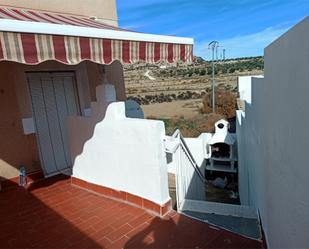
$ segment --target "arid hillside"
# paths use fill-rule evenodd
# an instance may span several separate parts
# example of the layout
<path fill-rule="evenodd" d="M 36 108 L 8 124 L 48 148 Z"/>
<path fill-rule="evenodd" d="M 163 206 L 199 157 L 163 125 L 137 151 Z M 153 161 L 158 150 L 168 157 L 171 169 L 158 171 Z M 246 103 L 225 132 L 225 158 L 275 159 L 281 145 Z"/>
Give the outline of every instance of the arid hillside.
<path fill-rule="evenodd" d="M 187 126 L 182 128 L 187 135 L 197 135 L 201 132 L 212 130 L 212 124 L 220 118 L 231 118 L 235 116 L 235 112 L 237 93 L 237 77 L 244 75 L 256 75 L 263 74 L 263 57 L 257 57 L 218 61 L 216 63 L 215 73 L 218 104 L 217 113 L 211 114 L 210 98 L 211 94 L 212 72 L 211 63 L 197 57 L 192 65 L 177 64 L 173 65 L 154 65 L 140 64 L 130 65 L 125 67 L 125 78 L 127 95 L 129 99 L 133 99 L 142 105 L 146 118 L 154 118 L 166 121 L 167 130 L 171 132 L 176 128 L 180 127 L 185 119 Z"/>

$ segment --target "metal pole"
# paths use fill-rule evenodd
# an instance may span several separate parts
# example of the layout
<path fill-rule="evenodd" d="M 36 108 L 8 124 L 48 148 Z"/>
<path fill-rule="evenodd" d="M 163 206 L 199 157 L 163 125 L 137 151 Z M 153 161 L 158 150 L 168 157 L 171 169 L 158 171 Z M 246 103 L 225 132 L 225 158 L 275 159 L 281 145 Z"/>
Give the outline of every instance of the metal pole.
<path fill-rule="evenodd" d="M 212 47 L 212 112 L 215 113 L 215 69 L 214 54 L 214 49 L 216 48 Z"/>
<path fill-rule="evenodd" d="M 215 60 L 218 61 L 218 51 L 217 47 L 215 47 L 216 55 L 216 56 Z"/>
<path fill-rule="evenodd" d="M 217 41 L 211 41 L 213 42 L 209 43 L 209 47 L 211 47 L 212 51 L 212 112 L 215 113 L 215 50 L 217 55 L 217 51 L 218 43 Z"/>

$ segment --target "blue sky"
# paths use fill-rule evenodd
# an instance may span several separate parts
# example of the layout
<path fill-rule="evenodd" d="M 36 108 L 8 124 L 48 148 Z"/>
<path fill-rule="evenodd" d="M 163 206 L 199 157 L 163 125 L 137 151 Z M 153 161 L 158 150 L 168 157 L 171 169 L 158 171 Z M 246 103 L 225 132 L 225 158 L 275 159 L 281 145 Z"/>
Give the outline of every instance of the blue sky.
<path fill-rule="evenodd" d="M 309 0 L 117 0 L 119 24 L 122 27 L 137 31 L 156 34 L 182 36 L 195 38 L 194 54 L 210 60 L 211 53 L 208 49 L 208 43 L 213 40 L 218 40 L 222 49 L 226 48 L 226 57 L 230 58 L 263 55 L 263 48 L 264 48 L 288 29 L 309 14 Z M 219 57 L 222 52 L 219 49 Z"/>

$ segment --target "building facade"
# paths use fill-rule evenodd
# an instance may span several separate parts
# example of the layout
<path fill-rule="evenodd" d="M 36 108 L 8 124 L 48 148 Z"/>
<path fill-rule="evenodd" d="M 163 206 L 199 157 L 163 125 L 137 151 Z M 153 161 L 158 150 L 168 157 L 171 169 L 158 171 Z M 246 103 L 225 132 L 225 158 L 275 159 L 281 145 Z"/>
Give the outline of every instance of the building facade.
<path fill-rule="evenodd" d="M 29 180 L 63 174 L 70 175 L 77 185 L 92 187 L 107 194 L 149 209 L 155 208 L 157 214 L 161 215 L 170 209 L 170 198 L 168 192 L 167 166 L 164 147 L 164 122 L 139 119 L 129 116 L 126 106 L 125 88 L 123 74 L 123 64 L 132 64 L 137 62 L 152 63 L 176 63 L 180 61 L 191 64 L 193 57 L 193 39 L 149 34 L 124 30 L 103 20 L 116 19 L 114 1 L 73 1 L 81 4 L 79 13 L 75 7 L 66 9 L 56 1 L 49 5 L 42 5 L 45 1 L 34 1 L 25 8 L 20 8 L 27 2 L 19 1 L 3 2 L 11 5 L 0 6 L 0 126 L 0 186 L 16 185 L 25 172 Z M 93 10 L 100 9 L 102 3 L 109 4 L 114 11 L 90 13 L 91 8 L 84 12 L 84 7 L 92 4 Z M 89 18 L 99 14 L 101 19 Z M 58 6 L 64 11 L 59 13 Z M 106 17 L 104 13 L 112 14 Z M 151 131 L 154 139 L 150 138 Z"/>
<path fill-rule="evenodd" d="M 82 86 L 78 92 L 83 92 L 82 99 L 78 99 L 82 115 L 90 106 L 92 101 L 96 101 L 96 86 L 103 82 L 103 66 L 93 64 L 89 62 L 74 66 L 66 66 L 57 62 L 50 62 L 35 66 L 31 66 L 23 65 L 11 62 L 0 62 L 0 73 L 2 77 L 0 84 L 1 88 L 0 111 L 1 115 L 0 136 L 4 142 L 0 143 L 0 178 L 9 179 L 18 175 L 20 166 L 25 166 L 28 173 L 41 169 L 40 162 L 39 151 L 36 137 L 34 132 L 28 131 L 29 134 L 25 134 L 23 124 L 33 126 L 29 120 L 33 117 L 32 110 L 31 98 L 29 98 L 29 91 L 26 72 L 40 72 L 45 73 L 45 77 L 51 72 L 67 72 L 69 74 L 73 72 L 75 76 L 76 84 Z M 47 12 L 53 12 L 68 15 L 80 16 L 88 18 L 94 18 L 107 24 L 118 26 L 116 4 L 116 0 L 74 0 L 74 2 L 58 0 L 53 1 L 41 0 L 0 0 L 0 6 L 6 8 L 27 9 L 36 11 Z M 121 66 L 119 63 L 114 70 L 118 71 L 118 78 L 113 80 L 119 84 L 122 84 L 122 90 L 118 89 L 117 95 L 121 94 L 120 100 L 124 100 L 124 85 Z M 108 67 L 116 67 L 114 65 Z"/>
<path fill-rule="evenodd" d="M 116 5 L 116 0 L 80 0 L 68 1 L 56 0 L 52 1 L 46 0 L 0 0 L 0 6 L 4 6 L 22 8 L 31 9 L 41 11 L 47 11 L 61 13 L 71 15 L 76 15 L 96 18 L 101 21 L 105 23 L 110 24 L 114 26 L 118 26 L 117 10 Z"/>

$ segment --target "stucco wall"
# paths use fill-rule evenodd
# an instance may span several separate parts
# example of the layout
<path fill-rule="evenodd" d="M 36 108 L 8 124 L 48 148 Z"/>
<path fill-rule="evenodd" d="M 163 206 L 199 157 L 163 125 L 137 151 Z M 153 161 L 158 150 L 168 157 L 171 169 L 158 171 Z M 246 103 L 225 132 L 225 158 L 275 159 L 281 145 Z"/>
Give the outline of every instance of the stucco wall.
<path fill-rule="evenodd" d="M 103 66 L 91 63 L 87 63 L 87 75 L 89 83 L 90 99 L 89 107 L 91 111 L 89 116 L 68 117 L 69 144 L 72 161 L 73 163 L 77 155 L 78 155 L 82 152 L 85 142 L 89 140 L 93 135 L 95 125 L 103 119 L 108 105 L 108 100 L 113 94 L 105 87 L 112 86 L 114 89 L 116 97 L 113 101 L 125 101 L 126 98 L 122 64 L 117 61 L 109 65 Z"/>
<path fill-rule="evenodd" d="M 0 124 L 0 178 L 5 179 L 9 179 L 18 176 L 18 170 L 20 165 L 24 165 L 28 173 L 41 169 L 36 139 L 35 134 L 25 135 L 23 130 L 22 119 L 32 117 L 30 98 L 27 85 L 26 72 L 39 71 L 74 71 L 76 75 L 76 80 L 79 87 L 79 93 L 81 109 L 85 116 L 84 110 L 91 108 L 91 102 L 96 100 L 96 96 L 91 96 L 91 92 L 95 92 L 96 86 L 103 83 L 104 73 L 104 66 L 107 76 L 107 78 L 113 80 L 116 89 L 117 97 L 121 100 L 125 100 L 125 94 L 122 67 L 119 62 L 114 62 L 113 64 L 106 66 L 99 65 L 91 62 L 84 62 L 75 66 L 69 66 L 53 61 L 49 61 L 36 66 L 29 66 L 11 62 L 1 62 L 0 65 Z M 94 126 L 86 126 L 87 130 L 91 129 Z"/>
<path fill-rule="evenodd" d="M 75 0 L 71 1 L 55 0 L 52 1 L 48 0 L 0 0 L 0 5 L 4 5 L 30 9 L 43 10 L 47 11 L 63 13 L 67 14 L 80 15 L 89 17 L 94 16 L 98 18 L 107 23 L 114 25 L 118 25 L 117 11 L 116 6 L 116 0 Z"/>
<path fill-rule="evenodd" d="M 123 68 L 122 64 L 118 61 L 114 61 L 112 64 L 103 66 L 89 62 L 86 63 L 87 67 L 87 75 L 89 82 L 90 89 L 91 102 L 93 102 L 97 101 L 96 96 L 96 87 L 101 84 L 106 83 L 113 84 L 115 87 L 117 96 L 117 100 L 122 101 L 126 100 L 125 89 L 125 85 L 123 72 Z M 104 72 L 106 75 L 106 77 L 104 77 Z"/>
<path fill-rule="evenodd" d="M 165 151 L 163 140 L 165 136 L 165 130 L 163 121 L 157 121 L 138 119 L 125 118 L 125 106 L 123 101 L 109 104 L 104 119 L 96 124 L 93 135 L 85 144 L 82 153 L 76 157 L 73 169 L 73 176 L 80 179 L 99 185 L 126 192 L 152 201 L 160 205 L 164 204 L 170 199 L 168 189 L 167 169 Z"/>
<path fill-rule="evenodd" d="M 18 86 L 15 81 L 17 71 L 17 67 L 12 63 L 2 62 L 0 64 L 0 141 L 0 180 L 9 179 L 18 175 L 18 170 L 21 164 L 27 167 L 27 171 L 33 171 L 39 168 L 39 160 L 35 136 L 31 135 L 24 135 L 23 131 L 20 108 L 18 102 L 18 97 L 16 89 Z"/>
<path fill-rule="evenodd" d="M 255 75 L 253 76 L 242 76 L 238 77 L 238 86 L 239 98 L 242 100 L 246 101 L 247 103 L 251 103 L 251 92 L 252 94 L 251 88 L 251 84 L 252 78 L 263 78 L 263 76 L 259 75 Z"/>
<path fill-rule="evenodd" d="M 289 31 L 265 49 L 265 79 L 254 79 L 252 83 L 252 104 L 247 104 L 245 116 L 241 118 L 237 128 L 239 146 L 240 168 L 247 168 L 240 177 L 241 185 L 240 195 L 243 203 L 253 205 L 259 209 L 268 242 L 269 248 L 307 248 L 309 244 L 309 197 L 308 193 L 309 181 L 308 153 L 309 143 L 309 134 L 307 130 L 309 126 L 308 110 L 309 102 L 308 94 L 309 90 L 309 17 Z"/>

